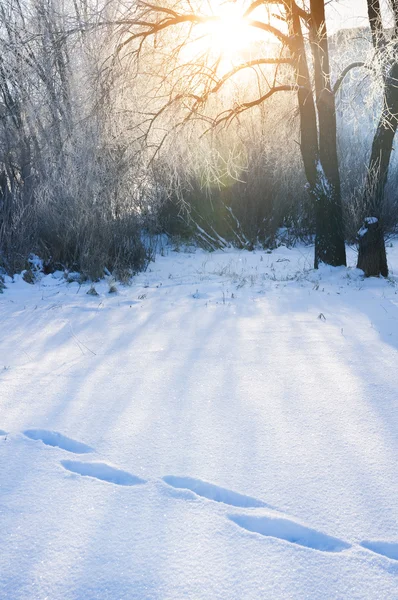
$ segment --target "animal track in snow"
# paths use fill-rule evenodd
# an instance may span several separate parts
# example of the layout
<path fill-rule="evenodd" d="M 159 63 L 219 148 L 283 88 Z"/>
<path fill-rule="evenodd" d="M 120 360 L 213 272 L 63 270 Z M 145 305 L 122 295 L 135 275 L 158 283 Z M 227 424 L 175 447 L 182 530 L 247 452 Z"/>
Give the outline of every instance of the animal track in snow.
<path fill-rule="evenodd" d="M 189 477 L 165 476 L 162 480 L 167 484 L 178 489 L 188 490 L 199 496 L 203 497 L 210 500 L 241 508 L 257 508 L 264 507 L 273 508 L 260 500 L 236 492 L 201 480 Z"/>
<path fill-rule="evenodd" d="M 228 515 L 228 518 L 239 526 L 251 532 L 257 533 L 262 535 L 280 539 L 295 544 L 320 551 L 329 552 L 339 552 L 351 547 L 351 545 L 339 539 L 307 527 L 289 519 L 277 517 L 266 516 L 240 515 Z"/>
<path fill-rule="evenodd" d="M 89 453 L 94 451 L 94 449 L 85 444 L 72 439 L 57 432 L 38 429 L 31 429 L 23 432 L 25 436 L 33 440 L 40 440 L 45 444 L 54 447 L 58 447 L 69 452 L 80 454 Z"/>
<path fill-rule="evenodd" d="M 368 541 L 366 540 L 360 543 L 360 545 L 365 548 L 373 552 L 394 560 L 398 560 L 398 543 L 382 541 Z"/>
<path fill-rule="evenodd" d="M 83 476 L 87 476 L 118 485 L 129 486 L 146 483 L 146 481 L 125 471 L 113 467 L 105 463 L 97 462 L 92 463 L 79 461 L 63 460 L 60 462 L 64 468 L 72 472 Z"/>

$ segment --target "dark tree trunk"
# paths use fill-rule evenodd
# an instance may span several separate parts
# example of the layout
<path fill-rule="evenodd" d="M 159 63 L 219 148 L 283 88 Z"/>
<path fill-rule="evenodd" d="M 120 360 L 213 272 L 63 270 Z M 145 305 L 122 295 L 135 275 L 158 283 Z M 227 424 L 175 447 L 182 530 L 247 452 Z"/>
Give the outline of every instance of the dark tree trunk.
<path fill-rule="evenodd" d="M 319 154 L 320 164 L 318 168 L 318 196 L 316 200 L 316 240 L 315 267 L 321 262 L 335 266 L 346 265 L 346 257 L 342 208 L 341 189 L 337 149 L 337 126 L 336 121 L 335 98 L 331 87 L 328 43 L 325 17 L 324 0 L 311 0 L 310 4 L 311 16 L 311 45 L 314 62 L 314 73 L 319 136 Z"/>
<path fill-rule="evenodd" d="M 298 86 L 298 102 L 300 118 L 300 147 L 305 173 L 311 191 L 316 187 L 317 177 L 317 164 L 319 157 L 316 116 L 316 111 L 313 99 L 309 72 L 301 26 L 300 18 L 295 7 L 295 3 L 291 3 L 290 9 L 287 15 L 291 35 L 294 37 L 294 45 L 292 53 L 295 64 L 297 82 Z"/>
<path fill-rule="evenodd" d="M 385 37 L 381 14 L 380 1 L 378 0 L 367 0 L 367 4 L 369 23 L 371 31 L 372 37 L 372 42 L 374 47 L 377 51 L 384 47 L 386 42 Z"/>
<path fill-rule="evenodd" d="M 357 267 L 363 270 L 367 276 L 377 276 L 381 275 L 385 277 L 388 275 L 388 271 L 383 231 L 377 218 L 373 217 L 366 217 L 359 233 L 359 243 L 360 251 L 358 259 Z"/>
<path fill-rule="evenodd" d="M 290 3 L 287 15 L 291 34 L 295 41 L 293 52 L 296 67 L 298 90 L 298 101 L 300 117 L 300 146 L 307 180 L 316 218 L 316 233 L 314 267 L 317 268 L 321 262 L 334 266 L 345 265 L 346 261 L 341 203 L 340 180 L 338 166 L 336 134 L 336 122 L 334 98 L 330 88 L 328 48 L 323 6 L 323 0 L 316 3 L 318 11 L 316 17 L 320 22 L 313 29 L 319 48 L 314 61 L 317 95 L 317 102 L 315 106 L 299 13 L 295 3 Z"/>
<path fill-rule="evenodd" d="M 364 214 L 368 217 L 376 217 L 378 223 L 377 230 L 379 235 L 375 236 L 370 228 L 364 235 L 359 235 L 359 249 L 357 266 L 363 270 L 366 276 L 388 276 L 382 216 L 384 195 L 394 138 L 398 124 L 398 64 L 394 64 L 390 72 L 389 80 L 386 80 L 385 89 L 384 108 L 374 137 L 364 194 L 363 203 Z M 374 264 L 379 264 L 383 267 L 376 273 L 374 269 Z M 374 257 L 377 253 L 379 257 L 377 261 L 373 258 L 368 263 L 368 257 Z M 370 249 L 373 243 L 375 248 Z"/>
<path fill-rule="evenodd" d="M 366 276 L 387 276 L 388 272 L 384 236 L 384 230 L 382 218 L 384 196 L 393 144 L 394 137 L 398 126 L 398 62 L 394 61 L 390 66 L 384 78 L 384 95 L 382 111 L 373 141 L 363 200 L 363 209 L 365 216 L 365 223 L 359 233 L 359 249 L 357 267 L 362 269 Z M 368 0 L 368 11 L 373 40 L 376 52 L 381 53 L 385 47 L 385 39 L 382 29 L 380 6 L 378 0 Z M 394 34 L 395 40 L 394 56 L 398 50 L 397 30 L 398 26 L 398 3 L 393 1 L 391 5 L 394 13 L 395 25 Z M 377 219 L 377 227 L 370 227 L 366 224 L 372 217 Z"/>

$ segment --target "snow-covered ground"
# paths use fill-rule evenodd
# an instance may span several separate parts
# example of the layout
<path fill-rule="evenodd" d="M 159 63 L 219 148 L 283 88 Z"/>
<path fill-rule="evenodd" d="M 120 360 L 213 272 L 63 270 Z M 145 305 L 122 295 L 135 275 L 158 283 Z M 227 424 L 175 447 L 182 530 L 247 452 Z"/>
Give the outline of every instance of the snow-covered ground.
<path fill-rule="evenodd" d="M 109 294 L 106 281 L 96 285 L 99 296 L 86 295 L 89 284 L 67 283 L 58 272 L 31 286 L 18 277 L 0 297 L 0 598 L 6 600 L 179 600 L 398 599 L 398 242 L 388 250 L 392 274 L 389 280 L 365 279 L 353 268 L 311 270 L 313 248 L 279 249 L 272 252 L 169 253 L 160 257 L 128 287 L 118 286 L 118 294 Z"/>

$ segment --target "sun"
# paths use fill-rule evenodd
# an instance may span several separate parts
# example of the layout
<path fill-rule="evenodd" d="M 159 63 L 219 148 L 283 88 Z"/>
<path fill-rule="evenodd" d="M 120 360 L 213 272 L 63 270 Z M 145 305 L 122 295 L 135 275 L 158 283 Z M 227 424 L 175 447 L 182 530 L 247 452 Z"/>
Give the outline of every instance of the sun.
<path fill-rule="evenodd" d="M 214 52 L 220 55 L 224 61 L 233 62 L 245 53 L 249 51 L 251 46 L 256 40 L 255 31 L 244 18 L 241 9 L 237 3 L 223 3 L 218 6 L 215 12 L 214 19 L 202 26 L 207 30 L 209 38 L 208 42 Z"/>
<path fill-rule="evenodd" d="M 244 2 L 232 1 L 217 1 L 211 0 L 211 12 L 204 15 L 204 21 L 195 27 L 195 37 L 185 47 L 181 55 L 184 60 L 197 60 L 201 62 L 200 56 L 206 53 L 219 62 L 218 72 L 227 70 L 237 63 L 247 59 L 255 42 L 261 39 L 260 32 L 250 25 L 250 21 L 244 17 Z"/>

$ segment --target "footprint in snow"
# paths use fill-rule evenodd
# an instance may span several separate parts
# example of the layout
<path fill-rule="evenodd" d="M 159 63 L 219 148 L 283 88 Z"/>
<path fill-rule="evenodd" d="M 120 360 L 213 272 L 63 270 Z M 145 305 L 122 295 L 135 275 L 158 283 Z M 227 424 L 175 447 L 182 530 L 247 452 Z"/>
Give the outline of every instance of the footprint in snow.
<path fill-rule="evenodd" d="M 69 471 L 76 474 L 90 477 L 118 485 L 129 486 L 146 483 L 146 481 L 125 471 L 113 467 L 105 463 L 97 462 L 90 463 L 86 462 L 66 460 L 62 460 L 61 463 L 64 468 Z"/>
<path fill-rule="evenodd" d="M 240 527 L 248 531 L 265 536 L 276 538 L 295 544 L 312 549 L 327 552 L 339 552 L 352 547 L 349 543 L 305 526 L 293 520 L 277 516 L 260 516 L 236 514 L 232 514 L 227 517 Z M 214 501 L 240 508 L 262 508 L 275 509 L 261 500 L 194 478 L 188 477 L 164 476 L 163 481 L 174 488 L 192 492 L 196 495 Z"/>
<path fill-rule="evenodd" d="M 265 536 L 281 539 L 287 542 L 315 550 L 327 552 L 340 552 L 351 547 L 351 545 L 337 538 L 333 537 L 289 519 L 270 516 L 260 516 L 231 514 L 227 517 L 240 527 L 248 531 Z"/>
<path fill-rule="evenodd" d="M 39 440 L 48 446 L 57 447 L 72 453 L 81 454 L 93 452 L 93 448 L 81 442 L 72 439 L 57 432 L 40 429 L 31 429 L 23 432 L 25 436 L 33 440 Z"/>
<path fill-rule="evenodd" d="M 214 501 L 241 508 L 260 508 L 262 507 L 273 508 L 260 500 L 201 480 L 189 477 L 166 476 L 162 478 L 165 483 L 177 489 L 192 491 L 195 495 L 203 497 L 209 500 Z"/>
<path fill-rule="evenodd" d="M 360 545 L 368 550 L 393 560 L 398 560 L 398 543 L 382 541 L 369 541 L 366 540 L 360 543 Z"/>

